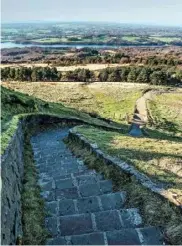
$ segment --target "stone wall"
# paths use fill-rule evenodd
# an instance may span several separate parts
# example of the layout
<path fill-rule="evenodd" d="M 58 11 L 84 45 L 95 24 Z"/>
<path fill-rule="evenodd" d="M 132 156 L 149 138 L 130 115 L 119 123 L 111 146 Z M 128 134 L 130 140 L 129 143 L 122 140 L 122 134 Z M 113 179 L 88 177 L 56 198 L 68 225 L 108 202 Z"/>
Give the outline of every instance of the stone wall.
<path fill-rule="evenodd" d="M 22 227 L 21 218 L 22 214 L 21 209 L 21 196 L 23 173 L 24 168 L 23 161 L 23 145 L 24 137 L 22 125 L 22 122 L 19 122 L 18 127 L 15 133 L 10 142 L 8 147 L 5 152 L 1 158 L 1 175 L 2 179 L 1 202 L 1 245 L 8 245 L 16 243 L 16 240 L 19 235 L 22 235 Z"/>
<path fill-rule="evenodd" d="M 30 115 L 19 121 L 16 131 L 10 141 L 7 148 L 4 153 L 1 157 L 1 245 L 9 245 L 16 244 L 17 239 L 19 236 L 22 237 L 22 216 L 21 195 L 23 184 L 22 185 L 24 170 L 23 152 L 24 148 L 24 132 L 28 129 L 42 125 L 46 124 L 50 125 L 54 123 L 62 123 L 62 125 L 77 125 L 81 123 L 83 124 L 83 121 L 79 121 L 79 119 L 69 118 L 65 118 L 53 117 L 46 115 Z"/>
<path fill-rule="evenodd" d="M 24 138 L 24 132 L 32 127 L 36 127 L 42 125 L 48 124 L 49 125 L 57 123 L 61 123 L 61 125 L 72 125 L 87 124 L 89 123 L 74 117 L 55 117 L 48 115 L 36 114 L 38 115 L 32 114 L 33 115 L 28 115 L 19 121 L 17 129 L 10 141 L 8 146 L 4 153 L 1 157 L 1 178 L 2 182 L 1 193 L 1 245 L 8 245 L 15 244 L 18 236 L 22 237 L 22 224 L 21 219 L 22 215 L 21 202 L 21 197 L 23 176 L 24 166 L 23 160 Z M 119 129 L 107 126 L 99 126 L 104 130 L 123 131 Z"/>

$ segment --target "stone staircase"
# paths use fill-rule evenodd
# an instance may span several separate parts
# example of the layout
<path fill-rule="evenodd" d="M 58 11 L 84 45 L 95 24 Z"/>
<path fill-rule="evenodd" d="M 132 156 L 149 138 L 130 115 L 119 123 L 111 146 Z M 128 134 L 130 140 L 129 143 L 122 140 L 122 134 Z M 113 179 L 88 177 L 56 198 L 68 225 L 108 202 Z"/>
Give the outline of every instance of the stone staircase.
<path fill-rule="evenodd" d="M 47 240 L 47 245 L 160 245 L 164 243 L 159 229 L 155 227 L 144 227 L 141 217 L 137 208 L 124 209 L 126 197 L 126 192 L 113 192 L 111 180 L 104 180 L 103 176 L 98 174 L 93 170 L 88 170 L 82 161 L 74 157 L 63 142 L 63 138 L 68 135 L 69 128 L 60 128 L 62 129 L 48 130 L 40 133 L 32 137 L 31 141 L 34 153 L 34 157 L 39 174 L 39 182 L 42 189 L 42 195 L 45 200 L 47 214 L 46 221 L 46 226 L 50 233 L 51 238 Z"/>

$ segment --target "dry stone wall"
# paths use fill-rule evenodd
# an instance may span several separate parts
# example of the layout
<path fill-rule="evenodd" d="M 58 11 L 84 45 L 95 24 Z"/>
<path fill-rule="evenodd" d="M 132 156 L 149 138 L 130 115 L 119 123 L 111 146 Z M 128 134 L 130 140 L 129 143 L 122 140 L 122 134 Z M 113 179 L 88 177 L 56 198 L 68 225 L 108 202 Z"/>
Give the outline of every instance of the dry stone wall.
<path fill-rule="evenodd" d="M 22 234 L 22 227 L 21 218 L 22 214 L 21 203 L 21 199 L 22 183 L 24 167 L 23 160 L 23 146 L 24 136 L 23 131 L 22 122 L 19 122 L 18 127 L 15 133 L 10 142 L 8 147 L 5 152 L 1 158 L 1 175 L 2 179 L 1 196 L 1 244 L 5 245 L 15 244 L 18 236 Z"/>
<path fill-rule="evenodd" d="M 47 115 L 39 115 L 31 114 L 33 115 L 28 115 L 19 121 L 16 131 L 11 139 L 7 148 L 4 153 L 1 157 L 1 217 L 1 245 L 12 245 L 16 244 L 17 237 L 22 236 L 22 223 L 21 221 L 22 215 L 21 194 L 23 185 L 22 183 L 23 179 L 24 167 L 23 155 L 24 147 L 24 132 L 28 130 L 33 127 L 36 127 L 40 125 L 60 123 L 63 125 L 78 125 L 83 123 L 88 124 L 82 120 L 72 117 L 60 118 L 62 117 L 55 117 Z M 120 129 L 115 128 L 107 126 L 101 126 L 102 129 L 115 131 Z"/>

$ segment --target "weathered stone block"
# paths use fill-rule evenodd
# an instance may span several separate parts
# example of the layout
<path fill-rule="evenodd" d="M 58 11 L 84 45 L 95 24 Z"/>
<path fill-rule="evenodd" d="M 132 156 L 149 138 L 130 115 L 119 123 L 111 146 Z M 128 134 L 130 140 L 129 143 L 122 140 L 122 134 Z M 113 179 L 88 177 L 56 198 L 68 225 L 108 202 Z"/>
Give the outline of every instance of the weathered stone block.
<path fill-rule="evenodd" d="M 128 228 L 137 227 L 142 225 L 142 219 L 138 212 L 138 209 L 132 208 L 134 209 L 123 209 L 120 211 L 123 223 L 124 223 L 124 227 Z"/>
<path fill-rule="evenodd" d="M 71 199 L 67 199 L 69 200 L 61 200 L 59 203 L 59 214 L 60 216 L 65 215 L 77 214 L 76 213 L 76 212 L 73 200 Z"/>
<path fill-rule="evenodd" d="M 99 185 L 100 183 L 100 186 L 102 193 L 111 193 L 113 191 L 112 182 L 113 181 L 107 180 L 103 180 L 105 181 L 100 181 Z"/>
<path fill-rule="evenodd" d="M 60 217 L 60 227 L 61 235 L 65 236 L 68 235 L 72 235 L 88 233 L 93 231 L 91 216 L 92 215 L 86 214 L 82 214 L 84 215 L 78 215 L 66 216 Z"/>
<path fill-rule="evenodd" d="M 120 219 L 119 214 L 117 210 L 108 210 L 110 211 L 106 211 L 95 213 L 96 226 L 98 230 L 102 231 L 106 231 L 117 230 L 121 229 L 122 225 Z"/>
<path fill-rule="evenodd" d="M 137 232 L 133 229 L 125 229 L 118 231 L 106 232 L 107 237 L 108 245 L 140 245 L 140 241 Z"/>
<path fill-rule="evenodd" d="M 81 213 L 85 213 L 96 212 L 100 211 L 100 209 L 97 197 L 87 197 L 89 198 L 85 198 L 77 200 L 77 206 L 80 214 Z"/>
<path fill-rule="evenodd" d="M 96 196 L 101 194 L 99 185 L 97 184 L 87 184 L 85 185 L 81 185 L 79 188 L 81 196 L 83 197 Z"/>
<path fill-rule="evenodd" d="M 92 175 L 82 175 L 84 176 L 80 176 L 76 178 L 78 183 L 78 185 L 90 184 L 97 183 L 97 177 Z"/>
<path fill-rule="evenodd" d="M 65 238 L 63 237 L 58 237 L 56 238 L 47 240 L 46 245 L 66 245 L 67 244 Z"/>
<path fill-rule="evenodd" d="M 48 214 L 48 216 L 52 216 L 57 214 L 58 206 L 58 202 L 56 201 L 52 201 L 54 202 L 46 202 L 45 206 L 46 208 L 46 210 Z"/>
<path fill-rule="evenodd" d="M 143 228 L 137 229 L 142 235 L 142 245 L 163 245 L 163 240 L 161 230 L 160 232 L 159 228 L 153 227 L 149 227 L 147 228 Z"/>
<path fill-rule="evenodd" d="M 60 190 L 56 189 L 56 199 L 77 199 L 79 196 L 78 191 L 76 187 L 67 189 L 62 189 Z"/>
<path fill-rule="evenodd" d="M 123 207 L 125 200 L 125 193 L 120 192 L 116 192 L 118 193 L 105 194 L 101 196 L 100 197 L 103 209 L 106 210 L 115 209 L 119 209 Z"/>
<path fill-rule="evenodd" d="M 74 187 L 73 182 L 71 178 L 67 178 L 69 179 L 56 180 L 55 184 L 56 182 L 56 188 L 59 189 L 73 188 Z"/>
<path fill-rule="evenodd" d="M 58 233 L 57 221 L 57 217 L 49 217 L 51 218 L 47 218 L 46 221 L 46 226 L 48 230 L 52 236 L 56 236 Z"/>
<path fill-rule="evenodd" d="M 103 233 L 99 232 L 96 232 L 94 233 L 79 235 L 76 235 L 71 237 L 71 241 L 70 244 L 75 245 L 105 245 L 104 237 Z"/>

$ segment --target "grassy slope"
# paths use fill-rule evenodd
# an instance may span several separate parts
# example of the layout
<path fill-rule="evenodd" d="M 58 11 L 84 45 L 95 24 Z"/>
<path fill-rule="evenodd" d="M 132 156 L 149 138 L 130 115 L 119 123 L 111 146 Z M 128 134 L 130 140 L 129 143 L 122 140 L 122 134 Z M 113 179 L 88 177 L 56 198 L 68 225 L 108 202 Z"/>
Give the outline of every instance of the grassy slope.
<path fill-rule="evenodd" d="M 11 136 L 13 135 L 17 125 L 19 117 L 28 114 L 40 114 L 40 113 L 53 115 L 63 117 L 75 117 L 83 120 L 91 124 L 107 126 L 109 125 L 105 122 L 95 118 L 90 117 L 89 115 L 85 113 L 72 108 L 65 107 L 63 104 L 59 103 L 47 102 L 28 95 L 13 91 L 6 88 L 2 87 L 1 92 L 1 125 L 2 129 L 1 140 L 1 147 L 2 153 L 5 149 L 9 141 Z"/>
<path fill-rule="evenodd" d="M 24 83 L 15 83 L 3 84 L 8 87 L 24 93 L 27 93 L 43 100 L 51 102 L 63 103 L 64 105 L 83 111 L 91 113 L 96 113 L 103 117 L 110 118 L 118 122 L 124 122 L 124 118 L 127 113 L 133 113 L 135 102 L 137 98 L 139 98 L 142 92 L 142 89 L 146 88 L 146 85 L 133 85 L 122 83 L 96 83 L 88 85 L 84 85 L 80 83 Z"/>
<path fill-rule="evenodd" d="M 159 128 L 165 131 L 170 133 L 170 132 L 174 135 L 181 136 L 182 138 L 182 90 L 180 91 L 179 89 L 179 92 L 168 94 L 170 93 L 164 93 L 160 95 L 157 95 L 154 100 L 148 103 L 149 111 L 152 117 L 151 122 L 154 126 Z"/>
<path fill-rule="evenodd" d="M 91 127 L 77 127 L 77 130 L 92 142 L 97 143 L 100 148 L 105 152 L 109 153 L 110 155 L 119 157 L 120 159 L 124 160 L 133 165 L 140 171 L 146 174 L 151 178 L 157 182 L 161 181 L 166 184 L 166 187 L 170 190 L 172 190 L 178 194 L 181 202 L 182 202 L 182 178 L 181 180 L 182 172 L 180 169 L 181 162 L 180 161 L 182 157 L 181 151 L 182 147 L 182 138 L 179 143 L 174 140 L 159 139 L 151 138 L 133 138 L 127 135 L 99 130 Z"/>

